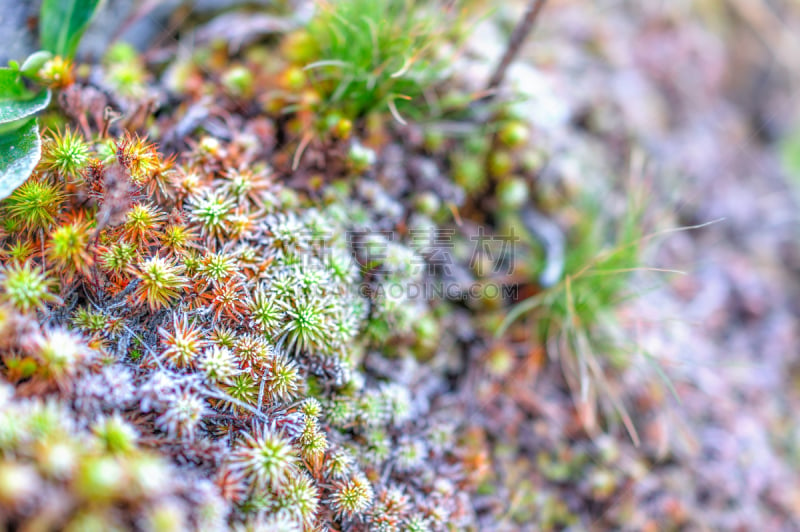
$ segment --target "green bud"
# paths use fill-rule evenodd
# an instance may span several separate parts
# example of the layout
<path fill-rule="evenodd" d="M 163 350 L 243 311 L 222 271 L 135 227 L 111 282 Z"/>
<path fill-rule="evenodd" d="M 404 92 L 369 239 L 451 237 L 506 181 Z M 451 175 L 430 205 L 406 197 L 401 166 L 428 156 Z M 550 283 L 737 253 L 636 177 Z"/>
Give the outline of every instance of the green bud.
<path fill-rule="evenodd" d="M 367 169 L 375 162 L 376 156 L 374 151 L 361 145 L 360 143 L 354 142 L 348 155 L 348 161 L 353 171 L 357 172 L 361 172 Z"/>
<path fill-rule="evenodd" d="M 123 488 L 125 479 L 124 470 L 115 458 L 107 456 L 100 456 L 96 457 L 88 457 L 80 466 L 76 480 L 76 490 L 89 500 L 95 500 L 111 498 Z"/>
<path fill-rule="evenodd" d="M 502 208 L 511 209 L 517 209 L 524 205 L 528 200 L 528 186 L 525 180 L 520 177 L 513 177 L 503 181 L 498 185 L 497 196 L 500 204 Z"/>
<path fill-rule="evenodd" d="M 510 148 L 516 148 L 526 143 L 529 138 L 529 129 L 524 123 L 517 121 L 512 121 L 505 124 L 500 130 L 499 135 L 501 142 Z"/>
<path fill-rule="evenodd" d="M 305 86 L 307 78 L 305 73 L 301 67 L 293 66 L 286 69 L 280 79 L 280 83 L 286 90 L 299 91 Z"/>
<path fill-rule="evenodd" d="M 475 157 L 460 157 L 454 161 L 453 170 L 453 177 L 456 183 L 462 187 L 468 192 L 473 192 L 481 188 L 485 185 L 486 179 L 483 167 L 479 158 Z"/>
<path fill-rule="evenodd" d="M 252 94 L 254 81 L 252 72 L 243 66 L 239 65 L 228 69 L 222 76 L 222 83 L 226 90 L 233 95 L 239 97 L 246 97 Z"/>
<path fill-rule="evenodd" d="M 513 159 L 510 153 L 504 150 L 495 150 L 489 155 L 488 166 L 490 174 L 494 177 L 497 178 L 503 177 L 507 175 L 512 171 L 513 165 Z"/>
<path fill-rule="evenodd" d="M 498 377 L 502 377 L 508 374 L 514 367 L 515 353 L 506 345 L 500 344 L 495 346 L 489 351 L 486 364 L 487 369 L 492 376 Z"/>
<path fill-rule="evenodd" d="M 444 134 L 440 130 L 432 129 L 425 132 L 424 137 L 424 148 L 430 152 L 436 152 L 442 149 L 443 145 L 444 147 L 445 138 Z"/>
<path fill-rule="evenodd" d="M 303 29 L 291 33 L 286 36 L 281 44 L 281 50 L 284 56 L 291 62 L 300 65 L 304 65 L 315 60 L 318 53 L 319 53 L 317 45 L 313 37 L 308 31 Z"/>
<path fill-rule="evenodd" d="M 438 196 L 432 192 L 426 191 L 416 195 L 414 200 L 417 210 L 423 214 L 432 216 L 438 212 L 441 207 L 441 202 Z"/>
<path fill-rule="evenodd" d="M 614 473 L 608 470 L 600 469 L 593 472 L 590 478 L 590 483 L 593 497 L 598 500 L 603 500 L 609 498 L 615 491 L 617 483 Z"/>

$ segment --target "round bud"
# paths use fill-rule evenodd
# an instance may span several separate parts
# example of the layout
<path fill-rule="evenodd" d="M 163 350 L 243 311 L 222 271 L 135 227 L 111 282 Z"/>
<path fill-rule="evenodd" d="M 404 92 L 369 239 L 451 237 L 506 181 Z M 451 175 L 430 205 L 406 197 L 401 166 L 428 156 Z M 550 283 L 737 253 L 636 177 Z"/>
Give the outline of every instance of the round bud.
<path fill-rule="evenodd" d="M 498 185 L 497 196 L 501 207 L 508 209 L 517 209 L 524 205 L 528 200 L 528 186 L 526 182 L 523 178 L 514 176 L 503 181 Z"/>
<path fill-rule="evenodd" d="M 454 161 L 453 170 L 453 177 L 456 183 L 462 187 L 468 192 L 473 192 L 481 188 L 485 184 L 486 179 L 483 167 L 479 159 L 475 157 L 461 157 Z"/>
<path fill-rule="evenodd" d="M 508 175 L 511 171 L 513 167 L 513 159 L 510 153 L 504 150 L 495 150 L 489 155 L 488 166 L 490 174 L 494 177 L 499 178 Z"/>
<path fill-rule="evenodd" d="M 253 75 L 246 67 L 239 65 L 229 69 L 222 75 L 222 83 L 226 90 L 231 94 L 238 97 L 245 97 L 252 94 L 254 82 Z"/>
<path fill-rule="evenodd" d="M 106 499 L 114 496 L 125 486 L 125 472 L 117 460 L 109 456 L 86 457 L 79 469 L 76 480 L 76 490 L 85 497 L 91 500 Z"/>
<path fill-rule="evenodd" d="M 345 118 L 341 118 L 337 123 L 334 129 L 334 134 L 339 138 L 344 139 L 348 139 L 350 136 L 352 131 L 353 125 L 351 120 Z"/>
<path fill-rule="evenodd" d="M 374 151 L 361 145 L 360 143 L 354 142 L 348 154 L 348 161 L 352 169 L 357 172 L 363 171 L 370 167 L 375 162 L 376 156 Z"/>
<path fill-rule="evenodd" d="M 217 155 L 220 149 L 220 143 L 218 139 L 209 136 L 205 136 L 201 138 L 199 145 L 199 150 L 210 155 L 215 156 Z"/>
<path fill-rule="evenodd" d="M 294 91 L 299 91 L 305 86 L 307 78 L 305 73 L 302 68 L 295 66 L 291 66 L 284 71 L 280 79 L 280 84 L 284 89 Z"/>
<path fill-rule="evenodd" d="M 486 367 L 488 372 L 495 377 L 502 377 L 508 374 L 514 368 L 515 355 L 511 348 L 504 344 L 497 344 L 487 353 Z"/>
<path fill-rule="evenodd" d="M 415 206 L 420 213 L 432 216 L 438 212 L 441 207 L 441 202 L 438 196 L 434 193 L 430 191 L 426 191 L 418 194 L 415 197 Z"/>
<path fill-rule="evenodd" d="M 525 124 L 519 121 L 509 121 L 500 129 L 499 136 L 501 142 L 510 148 L 515 148 L 521 146 L 527 142 L 529 138 L 529 129 Z"/>
<path fill-rule="evenodd" d="M 423 141 L 425 149 L 431 152 L 437 152 L 443 148 L 445 140 L 444 134 L 438 130 L 429 130 L 424 133 L 424 141 Z"/>
<path fill-rule="evenodd" d="M 281 44 L 281 51 L 284 57 L 293 63 L 300 65 L 304 65 L 314 60 L 319 52 L 316 43 L 310 33 L 305 30 L 299 30 L 288 34 L 283 40 Z"/>

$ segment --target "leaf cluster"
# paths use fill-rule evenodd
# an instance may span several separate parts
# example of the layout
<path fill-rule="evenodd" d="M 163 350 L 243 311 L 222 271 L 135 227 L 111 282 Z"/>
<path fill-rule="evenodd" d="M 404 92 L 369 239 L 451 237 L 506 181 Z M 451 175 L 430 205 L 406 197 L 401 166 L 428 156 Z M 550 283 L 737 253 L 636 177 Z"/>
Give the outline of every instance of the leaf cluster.
<path fill-rule="evenodd" d="M 0 199 L 7 197 L 30 176 L 41 156 L 41 144 L 38 125 L 35 115 L 47 107 L 51 98 L 49 89 L 40 87 L 54 81 L 62 81 L 62 72 L 70 68 L 69 61 L 75 54 L 80 39 L 99 5 L 100 0 L 44 0 L 40 16 L 40 37 L 43 50 L 37 52 L 28 57 L 22 64 L 11 62 L 8 67 L 0 68 Z M 37 91 L 28 88 L 29 82 L 40 85 Z M 52 78 L 45 73 L 54 71 L 57 79 Z"/>

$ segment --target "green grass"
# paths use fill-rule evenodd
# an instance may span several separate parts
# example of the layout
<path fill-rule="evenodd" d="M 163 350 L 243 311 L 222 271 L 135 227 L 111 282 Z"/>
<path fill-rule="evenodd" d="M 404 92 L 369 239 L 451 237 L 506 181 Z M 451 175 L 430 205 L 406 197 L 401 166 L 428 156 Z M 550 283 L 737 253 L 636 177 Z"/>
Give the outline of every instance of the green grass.
<path fill-rule="evenodd" d="M 638 434 L 611 377 L 615 371 L 627 368 L 635 357 L 642 359 L 679 403 L 678 397 L 671 381 L 655 356 L 641 348 L 618 320 L 618 310 L 627 302 L 641 295 L 635 288 L 631 278 L 638 272 L 674 274 L 683 272 L 649 267 L 645 263 L 644 253 L 654 241 L 674 232 L 697 229 L 722 221 L 716 220 L 695 226 L 674 228 L 648 233 L 645 213 L 649 190 L 633 179 L 625 186 L 628 197 L 627 205 L 623 212 L 613 215 L 605 207 L 614 204 L 601 194 L 585 193 L 570 208 L 574 211 L 576 222 L 570 227 L 563 279 L 558 284 L 516 304 L 506 315 L 495 334 L 501 337 L 516 321 L 523 327 L 530 325 L 530 334 L 545 347 L 550 357 L 561 365 L 576 407 L 580 411 L 595 412 L 599 405 L 608 413 L 616 413 L 635 444 L 639 443 Z M 597 417 L 591 417 L 584 427 L 590 435 L 597 432 Z M 605 416 L 604 421 L 613 420 L 612 416 Z"/>
<path fill-rule="evenodd" d="M 423 94 L 430 85 L 442 76 L 444 69 L 433 53 L 448 27 L 442 7 L 433 2 L 414 0 L 355 0 L 321 1 L 317 4 L 318 12 L 307 28 L 310 44 L 314 47 L 311 56 L 317 58 L 305 67 L 310 76 L 314 79 L 328 106 L 338 110 L 349 118 L 357 118 L 375 110 L 389 110 L 401 123 L 405 114 L 411 115 L 424 104 Z"/>
<path fill-rule="evenodd" d="M 608 365 L 625 365 L 627 361 L 620 345 L 620 330 L 615 319 L 615 310 L 628 299 L 637 295 L 629 288 L 633 272 L 649 269 L 642 264 L 642 249 L 648 237 L 644 235 L 644 195 L 638 192 L 630 192 L 627 208 L 621 216 L 615 217 L 605 211 L 600 196 L 585 194 L 573 208 L 580 217 L 570 231 L 563 278 L 558 284 L 516 305 L 508 312 L 497 333 L 501 335 L 516 321 L 523 318 L 533 326 L 533 335 L 563 367 L 566 380 L 572 391 L 577 406 L 595 408 L 596 399 L 608 400 L 617 412 L 634 441 L 638 441 L 635 429 L 621 401 L 612 391 L 606 377 Z"/>

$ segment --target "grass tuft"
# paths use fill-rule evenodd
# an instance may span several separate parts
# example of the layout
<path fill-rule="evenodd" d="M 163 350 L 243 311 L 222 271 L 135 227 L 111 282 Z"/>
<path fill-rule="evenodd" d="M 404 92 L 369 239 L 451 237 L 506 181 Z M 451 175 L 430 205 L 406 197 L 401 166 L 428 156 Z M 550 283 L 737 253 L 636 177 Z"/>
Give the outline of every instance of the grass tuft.
<path fill-rule="evenodd" d="M 618 413 L 634 442 L 638 444 L 636 430 L 621 401 L 609 387 L 605 375 L 607 361 L 625 364 L 624 360 L 615 359 L 614 354 L 620 352 L 618 344 L 619 329 L 614 313 L 624 301 L 637 295 L 631 289 L 631 276 L 638 271 L 652 270 L 643 264 L 642 250 L 649 237 L 644 232 L 645 190 L 634 185 L 629 193 L 627 206 L 620 216 L 614 217 L 603 208 L 609 203 L 590 193 L 579 198 L 574 210 L 581 214 L 571 229 L 565 259 L 564 276 L 561 282 L 514 306 L 508 313 L 497 331 L 497 337 L 505 333 L 514 322 L 523 318 L 534 327 L 533 334 L 561 364 L 587 431 L 592 432 L 596 427 L 596 400 L 599 391 L 604 392 L 601 398 L 609 401 Z M 606 359 L 600 359 L 597 354 L 604 354 Z"/>
<path fill-rule="evenodd" d="M 334 2 L 319 1 L 317 14 L 305 31 L 306 35 L 295 35 L 291 38 L 294 48 L 304 50 L 296 58 L 304 62 L 304 67 L 329 107 L 338 109 L 350 118 L 357 118 L 374 110 L 389 111 L 401 122 L 405 113 L 420 105 L 423 94 L 429 86 L 443 75 L 443 70 L 434 53 L 434 44 L 444 36 L 446 12 L 441 5 L 416 0 L 346 0 Z"/>

